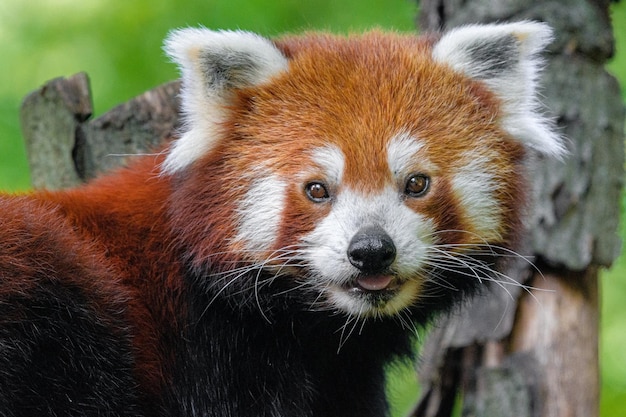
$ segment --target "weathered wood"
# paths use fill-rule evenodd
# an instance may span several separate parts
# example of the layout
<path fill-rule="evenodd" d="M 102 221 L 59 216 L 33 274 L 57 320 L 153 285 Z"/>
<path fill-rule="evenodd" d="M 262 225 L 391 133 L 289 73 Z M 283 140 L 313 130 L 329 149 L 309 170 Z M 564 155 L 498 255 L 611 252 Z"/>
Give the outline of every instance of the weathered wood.
<path fill-rule="evenodd" d="M 181 84 L 177 81 L 167 83 L 145 93 L 115 108 L 98 118 L 90 120 L 93 110 L 87 74 L 81 73 L 71 77 L 52 80 L 25 98 L 21 109 L 22 131 L 26 142 L 33 186 L 37 188 L 57 189 L 76 185 L 105 171 L 123 165 L 128 156 L 154 151 L 175 133 L 180 124 L 179 104 L 178 95 Z"/>
<path fill-rule="evenodd" d="M 128 156 L 154 151 L 169 138 L 174 134 L 180 123 L 178 94 L 180 89 L 180 82 L 174 81 L 157 87 L 115 108 L 98 118 L 81 126 L 81 146 L 83 162 L 79 167 L 82 178 L 87 179 L 92 178 L 103 172 L 123 164 Z"/>
<path fill-rule="evenodd" d="M 579 272 L 560 270 L 534 275 L 529 284 L 538 289 L 533 292 L 533 296 L 525 296 L 521 298 L 515 325 L 508 341 L 507 354 L 514 358 L 517 353 L 529 353 L 535 362 L 535 372 L 530 375 L 529 383 L 537 387 L 537 397 L 541 400 L 531 405 L 535 416 L 598 416 L 599 386 L 598 359 L 599 306 L 598 295 L 597 268 L 591 267 Z"/>
<path fill-rule="evenodd" d="M 603 69 L 602 64 L 575 53 L 552 56 L 546 69 L 544 94 L 546 104 L 558 118 L 564 135 L 570 140 L 569 147 L 571 153 L 564 164 L 558 161 L 543 161 L 537 167 L 534 191 L 536 204 L 531 217 L 532 246 L 535 252 L 554 265 L 562 265 L 571 270 L 583 270 L 591 265 L 610 266 L 621 250 L 618 234 L 620 209 L 619 201 L 623 184 L 623 103 L 617 81 Z"/>
<path fill-rule="evenodd" d="M 528 233 L 520 251 L 534 259 L 539 270 L 527 263 L 515 262 L 506 273 L 516 282 L 533 288 L 529 291 L 495 287 L 454 315 L 443 319 L 427 341 L 419 372 L 424 394 L 413 416 L 450 416 L 453 408 L 451 401 L 461 398 L 462 416 L 594 417 L 598 415 L 599 389 L 598 353 L 598 267 L 610 265 L 620 252 L 620 242 L 617 235 L 620 207 L 620 194 L 623 184 L 623 147 L 624 109 L 617 82 L 603 70 L 603 64 L 613 53 L 612 33 L 608 16 L 608 1 L 602 0 L 530 1 L 478 0 L 470 2 L 459 0 L 422 0 L 420 20 L 423 29 L 434 30 L 470 23 L 509 20 L 534 19 L 548 22 L 555 28 L 556 38 L 549 51 L 543 83 L 546 106 L 569 141 L 570 154 L 564 162 L 537 158 L 531 165 L 532 192 L 535 203 L 529 210 Z"/>
<path fill-rule="evenodd" d="M 81 73 L 66 79 L 61 78 L 50 81 L 40 89 L 27 96 L 22 105 L 21 112 L 21 124 L 28 155 L 32 182 L 35 188 L 46 187 L 52 189 L 68 187 L 79 183 L 81 179 L 77 172 L 73 157 L 75 150 L 77 130 L 81 124 L 92 115 L 92 105 L 87 74 Z"/>

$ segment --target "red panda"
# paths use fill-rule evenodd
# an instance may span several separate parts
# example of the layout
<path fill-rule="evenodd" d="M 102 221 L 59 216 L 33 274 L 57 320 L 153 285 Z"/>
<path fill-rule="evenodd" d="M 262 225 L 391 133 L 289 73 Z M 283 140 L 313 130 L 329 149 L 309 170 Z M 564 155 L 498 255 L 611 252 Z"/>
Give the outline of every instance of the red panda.
<path fill-rule="evenodd" d="M 555 157 L 563 153 L 562 141 L 538 108 L 535 92 L 540 52 L 551 39 L 551 30 L 545 24 L 529 22 L 465 26 L 440 35 L 412 36 L 377 31 L 346 37 L 318 33 L 270 40 L 248 32 L 183 29 L 170 33 L 164 49 L 182 70 L 182 111 L 186 120 L 179 137 L 154 156 L 139 156 L 126 167 L 73 189 L 0 197 L 0 416 L 220 416 L 257 417 L 384 416 L 389 412 L 384 392 L 384 368 L 391 360 L 413 357 L 413 329 L 477 291 L 483 280 L 502 280 L 496 254 L 509 249 L 519 232 L 525 198 L 524 158 L 530 148 Z"/>

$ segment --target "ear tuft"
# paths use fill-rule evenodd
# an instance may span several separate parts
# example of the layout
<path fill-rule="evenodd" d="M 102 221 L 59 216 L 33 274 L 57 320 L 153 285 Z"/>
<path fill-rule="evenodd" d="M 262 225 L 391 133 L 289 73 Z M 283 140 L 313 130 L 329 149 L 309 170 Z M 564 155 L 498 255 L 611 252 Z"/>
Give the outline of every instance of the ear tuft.
<path fill-rule="evenodd" d="M 561 138 L 553 130 L 552 123 L 539 113 L 536 88 L 538 73 L 542 64 L 539 54 L 552 41 L 552 30 L 548 25 L 536 22 L 524 21 L 515 23 L 479 25 L 470 25 L 454 29 L 443 35 L 435 45 L 432 54 L 436 61 L 448 65 L 455 70 L 484 83 L 501 99 L 503 108 L 502 127 L 512 135 L 529 146 L 549 155 L 560 156 L 565 152 Z"/>
<path fill-rule="evenodd" d="M 253 33 L 241 31 L 214 31 L 203 28 L 188 28 L 171 32 L 165 42 L 164 48 L 169 57 L 179 66 L 182 77 L 182 109 L 185 119 L 185 130 L 181 137 L 173 143 L 162 167 L 163 173 L 173 173 L 184 168 L 212 149 L 219 138 L 217 126 L 224 118 L 223 107 L 228 105 L 232 92 L 237 89 L 258 85 L 266 82 L 287 68 L 287 59 L 271 41 Z"/>

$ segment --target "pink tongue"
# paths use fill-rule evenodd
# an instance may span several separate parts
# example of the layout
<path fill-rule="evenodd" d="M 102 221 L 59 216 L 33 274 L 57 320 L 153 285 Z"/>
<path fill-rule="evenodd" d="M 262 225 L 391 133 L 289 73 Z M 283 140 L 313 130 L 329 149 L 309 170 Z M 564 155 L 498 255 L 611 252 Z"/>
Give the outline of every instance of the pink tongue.
<path fill-rule="evenodd" d="M 373 291 L 379 291 L 384 289 L 388 287 L 392 281 L 393 277 L 389 275 L 374 275 L 372 276 L 367 276 L 358 278 L 357 282 L 359 286 L 366 290 Z"/>

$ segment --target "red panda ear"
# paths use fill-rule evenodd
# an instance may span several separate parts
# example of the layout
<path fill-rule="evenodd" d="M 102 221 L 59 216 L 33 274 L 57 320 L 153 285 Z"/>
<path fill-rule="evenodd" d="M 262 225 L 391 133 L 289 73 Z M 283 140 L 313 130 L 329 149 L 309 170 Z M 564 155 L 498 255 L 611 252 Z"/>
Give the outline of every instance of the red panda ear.
<path fill-rule="evenodd" d="M 182 108 L 185 118 L 185 129 L 182 135 L 172 146 L 164 162 L 162 169 L 164 173 L 173 173 L 184 168 L 213 148 L 219 137 L 216 125 L 224 120 L 223 108 L 228 105 L 233 89 L 248 87 L 266 82 L 273 76 L 287 69 L 287 59 L 270 40 L 249 32 L 239 31 L 214 31 L 202 28 L 198 29 L 188 28 L 171 32 L 165 42 L 164 49 L 171 59 L 178 64 L 182 75 Z"/>
<path fill-rule="evenodd" d="M 472 25 L 454 29 L 443 35 L 433 48 L 433 58 L 474 79 L 484 82 L 502 101 L 503 113 L 502 125 L 511 135 L 529 146 L 549 155 L 559 156 L 565 153 L 561 138 L 553 130 L 552 124 L 538 110 L 536 87 L 537 77 L 542 61 L 538 55 L 552 39 L 552 31 L 548 25 L 541 23 L 524 21 L 508 24 Z"/>

